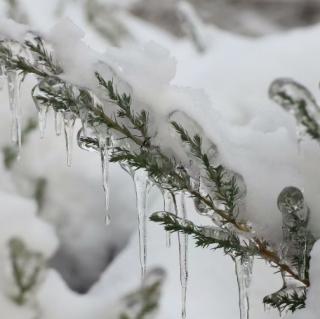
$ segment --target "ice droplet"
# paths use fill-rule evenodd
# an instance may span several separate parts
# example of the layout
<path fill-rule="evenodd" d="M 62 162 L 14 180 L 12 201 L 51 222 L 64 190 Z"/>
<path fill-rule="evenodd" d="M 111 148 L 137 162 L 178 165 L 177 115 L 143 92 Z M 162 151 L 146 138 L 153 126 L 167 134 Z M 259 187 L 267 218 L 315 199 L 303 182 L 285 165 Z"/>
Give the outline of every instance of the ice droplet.
<path fill-rule="evenodd" d="M 62 111 L 58 111 L 60 110 L 56 111 L 55 110 L 54 116 L 55 114 L 55 132 L 57 136 L 60 136 L 62 131 L 63 118 L 63 114 Z"/>
<path fill-rule="evenodd" d="M 172 196 L 174 196 L 168 190 L 164 190 L 163 193 L 164 207 L 164 211 L 171 213 L 173 209 L 173 200 Z M 168 230 L 166 233 L 166 246 L 167 248 L 171 247 L 171 234 Z"/>
<path fill-rule="evenodd" d="M 100 152 L 101 159 L 102 173 L 103 188 L 105 193 L 105 204 L 106 214 L 105 221 L 106 225 L 110 225 L 111 219 L 109 209 L 110 200 L 109 199 L 110 195 L 109 182 L 109 157 L 110 139 L 111 139 L 110 135 L 108 131 L 104 132 L 101 132 L 98 137 L 98 141 Z"/>
<path fill-rule="evenodd" d="M 17 145 L 18 149 L 18 153 L 20 153 L 21 147 L 21 114 L 20 95 L 20 91 L 21 77 L 16 70 L 7 70 L 7 82 L 8 86 L 9 104 L 12 116 L 11 133 L 11 137 L 12 141 Z"/>
<path fill-rule="evenodd" d="M 188 272 L 188 234 L 183 234 L 179 232 L 178 234 L 179 250 L 179 260 L 180 272 L 181 292 L 182 306 L 181 315 L 182 319 L 186 319 L 186 302 L 187 294 Z M 177 216 L 181 218 L 184 223 L 187 217 L 186 213 L 185 204 L 185 196 L 183 192 L 179 192 L 179 193 L 174 195 L 173 201 L 176 213 Z"/>
<path fill-rule="evenodd" d="M 46 123 L 48 108 L 48 104 L 42 103 L 41 99 L 44 95 L 41 91 L 41 84 L 43 84 L 45 80 L 42 80 L 41 82 L 34 86 L 31 93 L 32 93 L 32 97 L 36 107 L 38 111 L 38 119 L 40 135 L 40 138 L 44 138 Z"/>
<path fill-rule="evenodd" d="M 146 225 L 147 221 L 146 211 L 147 205 L 147 195 L 150 187 L 150 183 L 148 179 L 148 172 L 142 169 L 139 169 L 134 172 L 133 177 L 135 187 L 136 195 L 136 201 L 138 216 L 139 240 L 139 255 L 140 257 L 141 275 L 143 279 L 146 273 L 147 255 L 147 229 Z"/>
<path fill-rule="evenodd" d="M 297 261 L 290 267 L 296 268 L 299 275 L 302 279 L 306 278 L 308 270 L 308 262 L 310 253 L 315 240 L 314 237 L 307 228 L 308 224 L 310 211 L 305 201 L 302 193 L 298 188 L 290 186 L 283 189 L 278 198 L 278 207 L 282 215 L 282 223 L 283 239 L 281 253 L 283 259 L 288 261 L 293 260 Z"/>
<path fill-rule="evenodd" d="M 281 106 L 295 117 L 298 127 L 298 133 L 297 131 L 298 140 L 307 133 L 315 138 L 319 138 L 320 134 L 320 108 L 311 92 L 304 86 L 291 79 L 285 78 L 280 78 L 273 81 L 269 89 L 269 97 Z"/>
<path fill-rule="evenodd" d="M 72 164 L 72 159 L 73 139 L 73 134 L 76 117 L 72 112 L 68 111 L 64 113 L 64 127 L 65 137 L 67 156 L 67 165 L 70 167 Z"/>
<path fill-rule="evenodd" d="M 254 258 L 251 256 L 246 256 L 244 257 L 235 257 L 235 270 L 237 279 L 239 296 L 239 301 L 240 319 L 249 319 L 250 305 L 249 296 L 249 292 L 248 290 L 250 286 L 252 274 L 253 262 Z"/>
<path fill-rule="evenodd" d="M 82 127 L 78 132 L 77 135 L 77 142 L 79 147 L 84 150 L 91 152 L 99 152 L 99 143 L 97 138 L 96 137 L 92 137 L 84 134 L 83 129 Z"/>

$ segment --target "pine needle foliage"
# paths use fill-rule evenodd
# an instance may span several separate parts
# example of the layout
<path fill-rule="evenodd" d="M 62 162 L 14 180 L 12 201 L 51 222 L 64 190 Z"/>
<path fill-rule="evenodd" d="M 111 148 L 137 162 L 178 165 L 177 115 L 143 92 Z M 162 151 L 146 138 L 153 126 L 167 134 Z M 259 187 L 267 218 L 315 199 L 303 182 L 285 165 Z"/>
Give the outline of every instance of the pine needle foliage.
<path fill-rule="evenodd" d="M 133 170 L 142 169 L 147 171 L 150 179 L 159 187 L 172 193 L 184 192 L 221 219 L 221 231 L 230 230 L 226 239 L 219 239 L 208 235 L 203 228 L 195 225 L 188 221 L 182 221 L 170 213 L 157 214 L 152 216 L 152 220 L 163 224 L 168 231 L 185 233 L 194 237 L 198 246 L 224 249 L 225 253 L 233 256 L 256 255 L 264 259 L 306 286 L 310 286 L 308 279 L 300 278 L 299 274 L 287 264 L 283 263 L 277 252 L 271 249 L 267 242 L 259 238 L 252 230 L 248 223 L 238 219 L 237 212 L 237 206 L 242 194 L 239 182 L 239 176 L 222 165 L 216 165 L 204 149 L 202 137 L 198 134 L 191 136 L 182 125 L 172 120 L 170 124 L 176 131 L 182 143 L 189 145 L 192 156 L 199 162 L 200 170 L 211 185 L 212 193 L 205 194 L 201 193 L 194 182 L 198 177 L 193 176 L 173 154 L 168 155 L 160 145 L 155 144 L 149 131 L 149 113 L 145 110 L 136 111 L 133 107 L 131 93 L 118 91 L 113 79 L 106 80 L 99 72 L 95 72 L 99 93 L 103 93 L 107 97 L 106 101 L 101 102 L 93 91 L 88 88 L 77 86 L 59 77 L 63 70 L 56 60 L 48 45 L 37 35 L 22 44 L 8 41 L 0 41 L 0 62 L 7 70 L 13 70 L 21 74 L 23 79 L 30 74 L 36 77 L 39 81 L 37 88 L 41 93 L 34 97 L 42 105 L 53 108 L 56 112 L 71 112 L 80 119 L 84 110 L 87 114 L 86 121 L 88 126 L 93 128 L 102 127 L 113 135 L 116 142 L 112 150 L 111 161 L 129 165 Z M 281 307 L 292 310 L 298 309 L 296 296 L 281 300 Z M 90 137 L 81 137 L 81 141 L 98 148 L 98 139 Z M 17 45 L 21 46 L 19 51 L 26 51 L 32 54 L 31 60 L 26 55 L 12 52 Z M 247 239 L 246 244 L 239 239 L 243 234 Z M 112 104 L 112 110 L 106 110 L 108 104 Z M 271 304 L 277 308 L 277 303 Z M 126 143 L 119 143 L 125 139 Z"/>

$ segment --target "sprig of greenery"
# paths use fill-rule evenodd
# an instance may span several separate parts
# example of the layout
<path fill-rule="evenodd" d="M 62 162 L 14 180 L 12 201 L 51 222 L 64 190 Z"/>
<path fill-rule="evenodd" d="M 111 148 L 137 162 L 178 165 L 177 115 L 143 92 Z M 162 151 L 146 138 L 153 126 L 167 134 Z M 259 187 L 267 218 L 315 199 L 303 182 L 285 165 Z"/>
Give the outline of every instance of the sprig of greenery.
<path fill-rule="evenodd" d="M 175 230 L 194 235 L 201 246 L 210 245 L 223 249 L 231 254 L 247 253 L 256 254 L 275 265 L 282 271 L 286 272 L 294 278 L 308 286 L 310 281 L 299 278 L 298 274 L 287 265 L 283 263 L 277 253 L 271 249 L 266 242 L 256 237 L 252 236 L 247 246 L 239 241 L 236 231 L 250 233 L 252 229 L 245 223 L 238 220 L 236 212 L 237 202 L 242 197 L 237 175 L 222 166 L 212 163 L 210 157 L 204 150 L 201 136 L 197 134 L 191 137 L 186 130 L 177 122 L 171 123 L 179 135 L 182 142 L 189 145 L 192 153 L 200 162 L 206 178 L 213 190 L 212 194 L 203 195 L 195 185 L 194 178 L 182 164 L 172 155 L 165 154 L 159 145 L 152 144 L 152 139 L 148 131 L 149 123 L 149 114 L 144 110 L 137 112 L 133 111 L 131 96 L 127 93 L 119 93 L 112 80 L 106 81 L 97 71 L 95 74 L 99 85 L 105 92 L 108 98 L 117 109 L 117 113 L 107 114 L 104 107 L 97 99 L 93 98 L 93 92 L 86 88 L 76 86 L 61 79 L 56 73 L 62 71 L 42 43 L 33 46 L 28 43 L 24 44 L 25 48 L 32 50 L 36 57 L 42 61 L 41 68 L 37 65 L 21 56 L 15 56 L 0 44 L 0 59 L 3 63 L 24 75 L 33 74 L 48 85 L 39 85 L 39 89 L 43 94 L 38 96 L 39 102 L 58 110 L 72 112 L 79 118 L 81 108 L 87 108 L 88 112 L 87 121 L 88 125 L 95 127 L 101 125 L 110 130 L 115 136 L 115 140 L 127 139 L 128 144 L 115 145 L 111 159 L 115 162 L 125 162 L 135 169 L 145 169 L 148 173 L 150 178 L 160 187 L 174 193 L 180 191 L 187 193 L 221 218 L 223 226 L 228 224 L 234 233 L 234 237 L 231 236 L 227 247 L 227 242 L 213 243 L 212 238 L 204 236 L 196 226 L 183 228 L 173 216 L 167 216 L 161 221 L 168 227 L 181 227 Z M 49 85 L 53 82 L 58 85 Z M 221 205 L 217 206 L 217 200 Z"/>
<path fill-rule="evenodd" d="M 306 294 L 306 289 L 304 288 L 300 288 L 295 290 L 287 292 L 286 291 L 285 289 L 266 297 L 263 300 L 264 304 L 265 304 L 277 309 L 280 313 L 287 311 L 295 312 L 295 311 L 300 309 L 305 308 Z"/>
<path fill-rule="evenodd" d="M 151 215 L 150 220 L 164 225 L 165 230 L 171 232 L 179 232 L 190 235 L 194 238 L 196 246 L 204 248 L 210 247 L 214 249 L 223 249 L 225 253 L 233 258 L 238 257 L 244 258 L 246 256 L 251 256 L 260 255 L 256 245 L 252 242 L 245 244 L 240 242 L 239 236 L 227 229 L 228 228 L 223 229 L 215 227 L 208 227 L 198 226 L 189 220 L 183 219 L 171 213 L 163 212 L 156 212 Z"/>
<path fill-rule="evenodd" d="M 21 305 L 25 303 L 31 291 L 33 291 L 37 284 L 38 284 L 41 272 L 44 266 L 44 260 L 41 254 L 28 250 L 23 241 L 17 238 L 12 238 L 9 243 L 10 258 L 12 269 L 12 273 L 14 281 L 16 291 L 11 297 L 17 304 Z"/>

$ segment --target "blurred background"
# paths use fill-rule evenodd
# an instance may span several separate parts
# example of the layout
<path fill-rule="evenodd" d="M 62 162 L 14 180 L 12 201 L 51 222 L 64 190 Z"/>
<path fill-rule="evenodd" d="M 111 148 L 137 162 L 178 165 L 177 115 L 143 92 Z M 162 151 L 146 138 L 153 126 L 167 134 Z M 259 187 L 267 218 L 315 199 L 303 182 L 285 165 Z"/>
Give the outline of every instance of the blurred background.
<path fill-rule="evenodd" d="M 124 294 L 138 283 L 137 228 L 134 191 L 131 179 L 119 166 L 111 165 L 111 206 L 112 224 L 107 229 L 104 224 L 104 197 L 101 185 L 100 163 L 98 156 L 80 151 L 75 144 L 72 169 L 65 166 L 64 138 L 55 138 L 51 113 L 45 139 L 40 141 L 36 121 L 36 112 L 29 92 L 34 83 L 30 80 L 24 85 L 22 90 L 25 136 L 21 161 L 10 158 L 9 120 L 10 116 L 7 104 L 7 91 L 3 89 L 1 95 L 1 129 L 0 146 L 2 150 L 1 190 L 22 198 L 34 201 L 37 216 L 52 226 L 59 242 L 56 251 L 49 259 L 49 265 L 57 270 L 70 290 L 80 294 L 97 294 L 109 302 Z M 69 18 L 85 32 L 85 40 L 89 46 L 102 53 L 111 46 L 126 47 L 138 46 L 152 40 L 166 47 L 178 60 L 178 68 L 186 68 L 202 55 L 215 49 L 214 34 L 219 33 L 247 39 L 258 39 L 300 27 L 310 27 L 320 22 L 320 0 L 191 0 L 187 1 L 167 0 L 0 0 L 0 17 L 10 18 L 44 32 L 48 30 L 63 17 Z M 220 318 L 231 318 L 237 308 L 236 303 L 228 309 L 217 304 L 203 308 L 202 304 L 195 305 L 194 308 L 202 311 L 191 310 L 201 318 L 209 318 L 211 313 L 220 313 Z M 205 273 L 210 273 L 215 266 L 215 272 L 223 274 L 227 268 L 232 273 L 232 262 L 221 265 L 193 265 Z M 162 266 L 160 261 L 177 257 L 176 252 L 167 252 L 161 251 L 151 254 L 151 264 Z M 155 189 L 149 200 L 150 211 L 163 207 L 161 197 Z M 176 300 L 162 318 L 173 318 L 172 314 L 179 312 L 179 295 Z M 157 238 L 150 241 L 162 242 L 165 248 L 165 235 L 161 228 L 150 232 Z M 166 303 L 179 288 L 172 288 L 179 285 L 178 280 L 168 286 L 173 292 L 166 297 Z M 202 293 L 206 279 L 200 279 L 194 293 Z M 222 282 L 236 295 L 235 282 Z M 212 296 L 203 297 L 203 304 L 210 301 Z M 199 255 L 199 260 L 208 260 L 208 255 Z M 167 268 L 178 267 L 176 259 Z M 213 277 L 206 285 L 216 285 Z M 60 312 L 55 319 L 64 318 Z M 137 279 L 128 278 L 127 272 Z M 280 284 L 275 278 L 274 285 Z M 182 84 L 192 86 L 192 82 Z"/>

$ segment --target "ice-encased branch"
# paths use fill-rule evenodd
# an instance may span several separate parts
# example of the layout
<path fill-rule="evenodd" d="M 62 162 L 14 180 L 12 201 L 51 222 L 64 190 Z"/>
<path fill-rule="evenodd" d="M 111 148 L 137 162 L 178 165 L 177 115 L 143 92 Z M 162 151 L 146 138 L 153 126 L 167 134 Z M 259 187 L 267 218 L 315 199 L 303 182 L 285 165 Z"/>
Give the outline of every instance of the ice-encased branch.
<path fill-rule="evenodd" d="M 98 88 L 94 90 L 71 83 L 59 76 L 63 70 L 54 56 L 54 52 L 48 52 L 45 43 L 38 35 L 22 43 L 6 41 L 0 42 L 0 61 L 8 68 L 16 70 L 24 75 L 33 74 L 44 84 L 39 87 L 41 94 L 36 97 L 41 104 L 53 108 L 55 112 L 61 112 L 70 113 L 84 121 L 85 125 L 96 132 L 102 128 L 110 130 L 114 143 L 110 161 L 119 162 L 124 162 L 134 169 L 145 169 L 153 183 L 164 189 L 173 193 L 183 192 L 194 198 L 201 207 L 219 217 L 220 226 L 228 225 L 237 233 L 246 234 L 250 245 L 238 247 L 238 251 L 254 248 L 259 256 L 263 258 L 305 285 L 309 285 L 308 279 L 302 279 L 288 264 L 283 263 L 277 252 L 273 251 L 265 241 L 258 238 L 247 223 L 239 219 L 237 215 L 237 202 L 243 195 L 239 182 L 239 176 L 235 173 L 230 171 L 220 164 L 216 164 L 203 148 L 201 135 L 196 134 L 191 137 L 188 133 L 188 129 L 173 120 L 169 125 L 176 130 L 182 142 L 188 144 L 191 149 L 187 156 L 194 156 L 198 160 L 193 163 L 198 173 L 194 174 L 192 169 L 182 163 L 178 154 L 168 154 L 163 150 L 163 146 L 153 142 L 152 136 L 149 132 L 149 113 L 145 110 L 136 111 L 132 107 L 132 97 L 130 93 L 118 91 L 113 79 L 106 80 L 99 72 L 95 73 Z M 203 174 L 210 185 L 210 193 L 203 194 L 198 187 L 198 180 Z M 31 58 L 19 53 L 12 53 L 11 45 L 20 45 L 22 53 L 26 51 L 31 54 Z M 98 139 L 83 136 L 81 142 L 85 144 L 86 140 L 98 148 Z M 82 112 L 85 108 L 86 116 L 82 118 Z M 102 101 L 96 96 L 97 92 L 102 97 Z"/>

